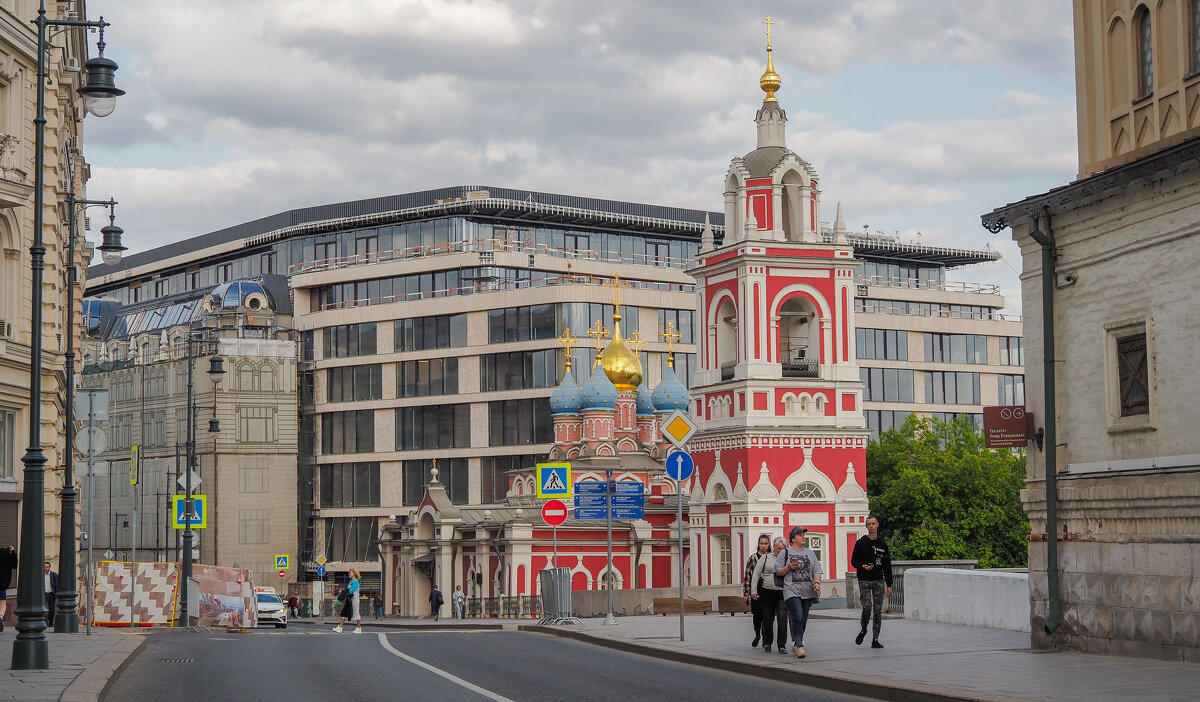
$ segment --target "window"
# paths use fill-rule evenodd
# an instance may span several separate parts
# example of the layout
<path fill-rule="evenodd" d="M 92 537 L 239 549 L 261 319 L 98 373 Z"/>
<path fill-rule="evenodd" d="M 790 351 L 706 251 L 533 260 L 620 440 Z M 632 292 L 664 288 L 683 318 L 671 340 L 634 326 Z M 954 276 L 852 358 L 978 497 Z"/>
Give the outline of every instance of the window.
<path fill-rule="evenodd" d="M 1200 1 L 1196 0 L 1191 0 L 1190 5 L 1191 45 L 1190 49 L 1191 55 L 1191 72 L 1194 74 L 1200 71 Z"/>
<path fill-rule="evenodd" d="M 378 462 L 357 462 L 359 463 L 327 464 L 319 465 L 320 477 L 320 506 L 333 508 L 348 507 L 380 507 L 380 466 Z"/>
<path fill-rule="evenodd" d="M 998 401 L 1000 405 L 1025 405 L 1024 384 L 1024 375 L 1015 375 L 1001 374 L 996 377 L 998 377 Z"/>
<path fill-rule="evenodd" d="M 269 478 L 268 459 L 259 457 L 240 457 L 239 462 L 239 493 L 264 493 L 269 491 Z"/>
<path fill-rule="evenodd" d="M 911 412 L 907 411 L 879 410 L 865 410 L 864 414 L 866 417 L 871 439 L 878 441 L 881 433 L 889 430 L 901 428 Z"/>
<path fill-rule="evenodd" d="M 815 553 L 818 563 L 823 563 L 823 551 L 824 535 L 820 534 L 816 534 L 809 532 L 805 537 L 805 545 Z"/>
<path fill-rule="evenodd" d="M 901 402 L 914 402 L 914 374 L 913 370 L 897 369 L 872 368 L 862 367 L 860 371 L 860 376 L 864 385 L 863 397 L 864 401 Z"/>
<path fill-rule="evenodd" d="M 200 285 L 199 282 L 199 270 L 192 270 L 185 273 L 184 277 L 186 289 L 190 291 L 198 289 Z"/>
<path fill-rule="evenodd" d="M 489 342 L 497 343 L 543 339 L 553 339 L 557 336 L 556 329 L 556 312 L 554 304 L 514 307 L 489 310 Z"/>
<path fill-rule="evenodd" d="M 276 407 L 239 407 L 237 416 L 238 426 L 237 440 L 241 442 L 256 443 L 265 443 L 277 441 L 275 417 Z"/>
<path fill-rule="evenodd" d="M 394 324 L 394 351 L 410 351 L 436 349 L 467 346 L 466 333 L 467 323 L 465 314 L 444 316 L 436 316 L 397 320 Z"/>
<path fill-rule="evenodd" d="M 254 390 L 254 380 L 255 376 L 254 367 L 250 362 L 239 364 L 237 375 L 237 387 L 241 390 Z"/>
<path fill-rule="evenodd" d="M 269 542 L 269 509 L 250 509 L 248 510 L 239 510 L 239 543 L 244 544 L 264 544 Z"/>
<path fill-rule="evenodd" d="M 359 410 L 355 411 L 325 413 L 321 415 L 322 429 L 322 454 L 328 454 L 374 452 L 374 410 Z"/>
<path fill-rule="evenodd" d="M 221 283 L 228 282 L 233 279 L 232 263 L 226 263 L 215 266 L 216 278 L 216 283 L 220 284 Z"/>
<path fill-rule="evenodd" d="M 395 413 L 395 450 L 413 450 L 455 448 L 466 448 L 470 446 L 470 433 L 471 425 L 469 404 L 444 404 L 436 405 L 396 408 Z"/>
<path fill-rule="evenodd" d="M 165 425 L 165 410 L 143 412 L 142 423 L 141 446 L 162 446 L 166 444 Z"/>
<path fill-rule="evenodd" d="M 15 413 L 6 411 L 0 411 L 0 478 L 15 478 L 15 467 L 17 459 L 15 437 Z"/>
<path fill-rule="evenodd" d="M 154 297 L 159 298 L 167 296 L 169 292 L 169 281 L 164 279 L 155 280 L 153 284 L 154 290 Z"/>
<path fill-rule="evenodd" d="M 812 482 L 806 481 L 796 487 L 792 492 L 791 499 L 795 501 L 800 501 L 823 500 L 824 496 L 819 486 Z"/>
<path fill-rule="evenodd" d="M 982 335 L 954 334 L 941 334 L 925 333 L 924 337 L 925 351 L 925 361 L 966 364 L 987 364 L 986 336 Z"/>
<path fill-rule="evenodd" d="M 999 337 L 1000 355 L 999 365 L 1024 366 L 1023 337 Z"/>
<path fill-rule="evenodd" d="M 345 517 L 325 519 L 325 555 L 327 559 L 339 562 L 379 562 L 377 518 L 372 517 Z"/>
<path fill-rule="evenodd" d="M 276 273 L 275 267 L 276 265 L 276 253 L 272 251 L 260 255 L 260 269 L 262 274 L 267 275 Z"/>
<path fill-rule="evenodd" d="M 433 395 L 458 394 L 458 358 L 447 358 L 399 362 L 396 367 L 397 397 L 421 397 Z"/>
<path fill-rule="evenodd" d="M 555 387 L 560 379 L 559 374 L 559 353 L 557 349 L 491 354 L 480 356 L 481 391 L 513 390 L 520 389 Z"/>
<path fill-rule="evenodd" d="M 489 456 L 481 458 L 481 500 L 482 504 L 504 503 L 509 488 L 509 480 L 507 475 L 510 471 L 531 470 L 542 457 L 538 455 L 515 455 L 513 456 Z"/>
<path fill-rule="evenodd" d="M 419 504 L 423 497 L 425 486 L 429 483 L 430 471 L 432 461 L 413 460 L 403 462 L 403 477 L 404 505 L 410 506 Z"/>
<path fill-rule="evenodd" d="M 1116 345 L 1120 416 L 1124 417 L 1138 415 L 1145 415 L 1149 413 L 1150 388 L 1149 381 L 1149 365 L 1146 334 L 1144 333 L 1117 339 Z"/>
<path fill-rule="evenodd" d="M 980 404 L 979 373 L 965 372 L 925 372 L 926 397 L 925 402 L 931 404 Z"/>
<path fill-rule="evenodd" d="M 553 439 L 553 428 L 548 397 L 489 402 L 489 446 L 499 446 L 551 443 Z"/>
<path fill-rule="evenodd" d="M 324 358 L 338 358 L 377 354 L 376 323 L 363 323 L 331 327 L 324 329 Z"/>
<path fill-rule="evenodd" d="M 327 369 L 327 401 L 333 402 L 377 400 L 382 398 L 382 364 L 372 364 L 370 365 L 349 366 Z"/>
<path fill-rule="evenodd" d="M 729 499 L 728 492 L 724 485 L 718 483 L 713 490 L 713 502 L 727 502 Z"/>
<path fill-rule="evenodd" d="M 673 328 L 680 334 L 680 339 L 674 343 L 681 344 L 690 344 L 695 343 L 694 330 L 694 312 L 690 310 L 675 310 L 659 309 L 659 332 L 665 331 L 668 323 L 673 324 Z"/>
<path fill-rule="evenodd" d="M 1139 11 L 1135 20 L 1137 32 L 1138 85 L 1139 91 L 1138 96 L 1139 100 L 1150 96 L 1154 90 L 1153 71 L 1153 59 L 1152 30 L 1150 14 L 1144 5 Z"/>
<path fill-rule="evenodd" d="M 890 360 L 907 360 L 907 332 L 898 330 L 859 328 L 856 331 L 856 358 L 861 359 Z"/>

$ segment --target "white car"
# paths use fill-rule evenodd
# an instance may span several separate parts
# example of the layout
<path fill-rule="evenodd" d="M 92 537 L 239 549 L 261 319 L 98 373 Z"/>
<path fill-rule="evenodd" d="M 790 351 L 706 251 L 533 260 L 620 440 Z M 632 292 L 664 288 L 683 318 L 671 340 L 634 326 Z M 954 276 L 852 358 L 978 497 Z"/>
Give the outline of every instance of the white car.
<path fill-rule="evenodd" d="M 278 595 L 272 592 L 264 592 L 260 591 L 256 593 L 258 625 L 274 624 L 276 628 L 287 628 L 288 609 Z"/>

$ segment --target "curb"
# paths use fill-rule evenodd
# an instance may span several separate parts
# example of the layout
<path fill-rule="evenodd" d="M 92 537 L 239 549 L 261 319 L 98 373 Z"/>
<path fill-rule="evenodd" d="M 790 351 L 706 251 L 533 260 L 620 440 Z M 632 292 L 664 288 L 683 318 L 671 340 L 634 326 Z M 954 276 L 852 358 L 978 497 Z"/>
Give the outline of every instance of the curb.
<path fill-rule="evenodd" d="M 60 702 L 100 702 L 105 696 L 115 680 L 144 648 L 146 644 L 145 637 L 139 634 L 124 638 L 80 673 L 64 691 L 59 698 Z"/>
<path fill-rule="evenodd" d="M 596 635 L 582 631 L 538 625 L 519 625 L 518 630 L 569 638 L 617 650 L 698 666 L 807 686 L 824 690 L 892 702 L 1028 702 L 1021 698 L 973 693 L 946 688 L 849 673 L 833 673 L 816 670 L 802 670 L 779 663 L 758 663 L 681 650 L 673 647 Z"/>

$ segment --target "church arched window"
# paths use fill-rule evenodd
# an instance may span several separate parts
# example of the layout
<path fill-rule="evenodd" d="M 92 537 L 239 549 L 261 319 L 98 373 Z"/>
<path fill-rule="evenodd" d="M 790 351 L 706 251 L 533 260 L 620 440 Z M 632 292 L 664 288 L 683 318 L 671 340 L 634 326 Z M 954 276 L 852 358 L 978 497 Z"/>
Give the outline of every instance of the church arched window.
<path fill-rule="evenodd" d="M 799 501 L 805 501 L 820 500 L 824 499 L 823 493 L 818 485 L 810 481 L 804 481 L 793 490 L 790 500 Z"/>
<path fill-rule="evenodd" d="M 719 484 L 714 487 L 713 494 L 713 498 L 714 502 L 725 502 L 729 499 L 727 490 L 724 485 Z"/>
<path fill-rule="evenodd" d="M 1150 13 L 1147 7 L 1143 5 L 1137 12 L 1135 19 L 1137 58 L 1139 99 L 1147 97 L 1152 94 L 1154 88 L 1153 71 L 1153 37 Z"/>

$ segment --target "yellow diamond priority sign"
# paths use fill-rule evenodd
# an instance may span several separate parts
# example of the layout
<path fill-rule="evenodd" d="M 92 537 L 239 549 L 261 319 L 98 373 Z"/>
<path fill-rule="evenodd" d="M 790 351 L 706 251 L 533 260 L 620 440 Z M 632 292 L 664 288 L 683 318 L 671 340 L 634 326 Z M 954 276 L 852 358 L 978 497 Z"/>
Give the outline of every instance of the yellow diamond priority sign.
<path fill-rule="evenodd" d="M 698 428 L 697 424 L 691 419 L 689 415 L 679 410 L 677 410 L 666 417 L 662 426 L 662 433 L 665 438 L 678 448 L 682 448 Z"/>
<path fill-rule="evenodd" d="M 323 555 L 320 555 L 315 559 L 318 565 L 323 565 L 327 562 L 327 558 Z"/>

